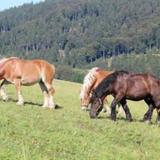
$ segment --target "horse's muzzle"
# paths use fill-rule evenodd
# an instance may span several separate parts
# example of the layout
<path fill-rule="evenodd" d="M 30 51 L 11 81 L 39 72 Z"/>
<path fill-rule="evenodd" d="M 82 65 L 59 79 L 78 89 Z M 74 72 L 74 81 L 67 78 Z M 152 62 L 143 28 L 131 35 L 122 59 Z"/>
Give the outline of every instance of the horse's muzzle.
<path fill-rule="evenodd" d="M 97 118 L 97 114 L 92 112 L 89 113 L 91 119 L 93 119 Z"/>
<path fill-rule="evenodd" d="M 90 106 L 81 106 L 81 109 L 85 111 L 90 111 Z"/>
<path fill-rule="evenodd" d="M 88 108 L 85 106 L 81 106 L 82 111 L 83 110 L 86 110 Z"/>

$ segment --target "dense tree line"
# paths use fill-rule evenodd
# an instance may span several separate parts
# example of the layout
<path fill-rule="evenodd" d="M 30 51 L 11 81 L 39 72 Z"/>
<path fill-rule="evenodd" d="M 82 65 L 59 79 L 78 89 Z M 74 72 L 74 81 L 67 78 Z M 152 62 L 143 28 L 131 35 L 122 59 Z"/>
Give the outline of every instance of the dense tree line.
<path fill-rule="evenodd" d="M 137 73 L 149 73 L 153 75 L 158 76 L 160 79 L 160 51 L 157 49 L 153 49 L 151 50 L 147 50 L 145 54 L 138 54 L 134 53 L 126 55 L 124 55 L 114 56 L 105 60 L 101 59 L 98 60 L 91 64 L 87 65 L 87 68 L 91 68 L 95 66 L 108 70 L 123 70 L 132 72 Z"/>
<path fill-rule="evenodd" d="M 153 49 L 151 50 L 147 50 L 145 54 L 138 54 L 134 53 L 130 54 L 126 54 L 117 56 L 113 56 L 109 58 L 105 59 L 101 58 L 92 63 L 89 64 L 82 67 L 82 69 L 75 69 L 68 66 L 64 66 L 64 65 L 57 67 L 57 78 L 61 79 L 65 79 L 71 81 L 82 82 L 84 77 L 88 72 L 88 70 L 95 66 L 107 70 L 123 70 L 135 73 L 148 73 L 156 76 L 160 78 L 160 51 L 157 49 Z"/>
<path fill-rule="evenodd" d="M 17 8 L 12 8 L 6 11 L 0 12 L 0 52 L 1 56 L 18 56 L 26 58 L 42 58 L 54 63 L 58 66 L 59 65 L 69 66 L 69 68 L 84 68 L 84 66 L 93 66 L 93 64 L 106 62 L 110 57 L 114 57 L 118 55 L 127 55 L 132 53 L 135 55 L 143 55 L 150 50 L 159 50 L 160 46 L 160 0 L 79 0 L 48 0 L 34 5 L 33 3 L 27 4 Z"/>

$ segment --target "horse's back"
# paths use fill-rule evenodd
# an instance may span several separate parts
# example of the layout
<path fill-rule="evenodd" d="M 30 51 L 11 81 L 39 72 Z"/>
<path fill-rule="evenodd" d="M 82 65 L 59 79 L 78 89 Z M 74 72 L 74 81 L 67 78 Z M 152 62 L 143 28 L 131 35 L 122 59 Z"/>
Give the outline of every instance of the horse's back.
<path fill-rule="evenodd" d="M 53 79 L 55 75 L 55 66 L 52 64 L 51 64 L 48 62 L 44 60 L 40 60 L 36 59 L 38 60 L 32 60 L 34 63 L 38 65 L 41 69 L 42 74 L 45 74 L 45 77 L 51 77 L 51 79 Z"/>
<path fill-rule="evenodd" d="M 12 59 L 6 63 L 4 67 L 5 71 L 4 79 L 5 78 L 10 81 L 14 81 L 13 79 L 17 77 L 21 79 L 23 85 L 24 84 L 32 84 L 41 80 L 41 79 L 44 80 L 52 81 L 54 79 L 55 73 L 55 69 L 53 65 L 44 60 L 38 60 L 40 59 L 32 60 L 16 59 Z"/>
<path fill-rule="evenodd" d="M 43 69 L 47 70 L 51 72 L 54 72 L 55 74 L 55 68 L 53 64 L 51 64 L 48 62 L 44 60 L 40 59 L 34 59 L 36 60 L 31 60 L 31 64 L 33 62 L 34 63 Z"/>
<path fill-rule="evenodd" d="M 37 74 L 42 75 L 40 76 L 44 79 L 48 77 L 51 79 L 53 79 L 55 75 L 55 69 L 54 65 L 53 65 L 46 61 L 41 59 L 37 59 L 33 60 L 22 60 L 22 66 L 23 66 L 22 68 L 24 72 L 28 70 L 30 72 L 37 72 Z"/>
<path fill-rule="evenodd" d="M 159 82 L 160 82 L 158 78 L 153 75 L 146 73 L 141 73 L 139 74 L 131 74 L 130 78 L 129 76 L 130 80 L 130 81 L 141 84 L 141 82 L 144 86 L 149 88 L 150 90 L 152 86 L 157 87 L 159 87 Z"/>
<path fill-rule="evenodd" d="M 43 70 L 54 71 L 55 73 L 55 69 L 54 65 L 53 65 L 46 61 L 41 59 L 27 60 L 19 59 L 19 61 L 18 59 L 19 63 L 22 67 L 22 69 L 27 69 L 25 68 L 29 69 L 30 67 L 30 69 L 35 68 L 36 70 L 36 68 L 40 70 L 41 70 L 45 69 Z"/>
<path fill-rule="evenodd" d="M 155 94 L 155 90 L 157 92 L 159 92 L 160 88 L 158 87 L 160 87 L 158 82 L 159 80 L 155 77 L 149 74 L 130 74 L 128 78 L 127 79 L 127 95 L 128 97 L 131 96 L 132 98 L 134 94 L 136 99 L 141 99 L 141 97 L 146 97 L 144 96 L 152 95 L 154 91 Z"/>

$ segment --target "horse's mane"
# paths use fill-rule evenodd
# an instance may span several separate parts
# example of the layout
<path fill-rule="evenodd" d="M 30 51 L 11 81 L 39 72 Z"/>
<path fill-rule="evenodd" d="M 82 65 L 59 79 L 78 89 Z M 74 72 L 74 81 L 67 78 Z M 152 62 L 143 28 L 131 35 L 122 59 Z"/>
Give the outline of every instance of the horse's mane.
<path fill-rule="evenodd" d="M 101 98 L 107 93 L 109 85 L 115 82 L 118 76 L 120 75 L 129 74 L 129 72 L 125 71 L 116 71 L 114 72 L 108 76 L 103 79 L 101 83 L 97 86 L 95 90 L 93 91 L 91 99 L 100 98 Z"/>
<path fill-rule="evenodd" d="M 82 87 L 80 95 L 80 98 L 84 98 L 85 95 L 90 93 L 91 89 L 91 88 L 95 82 L 96 81 L 95 72 L 99 71 L 101 69 L 97 67 L 95 67 L 93 68 L 90 70 L 89 70 L 87 74 L 84 78 Z"/>
<path fill-rule="evenodd" d="M 10 58 L 2 57 L 4 58 L 0 59 L 0 64 L 1 64 L 10 60 L 15 59 L 20 59 L 17 57 L 8 57 Z"/>
<path fill-rule="evenodd" d="M 0 59 L 0 67 L 1 67 L 7 62 L 13 59 L 20 59 L 17 57 L 8 57 L 10 58 L 2 57 L 4 58 Z"/>

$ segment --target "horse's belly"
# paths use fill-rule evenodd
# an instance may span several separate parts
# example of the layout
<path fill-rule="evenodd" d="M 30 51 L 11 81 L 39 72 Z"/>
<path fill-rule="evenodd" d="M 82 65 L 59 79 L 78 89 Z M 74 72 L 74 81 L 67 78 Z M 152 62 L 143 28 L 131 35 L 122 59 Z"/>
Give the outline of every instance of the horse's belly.
<path fill-rule="evenodd" d="M 146 93 L 135 93 L 137 94 L 133 93 L 134 94 L 130 93 L 132 94 L 127 94 L 126 97 L 126 99 L 137 101 L 144 99 L 148 94 Z"/>
<path fill-rule="evenodd" d="M 127 88 L 126 94 L 126 98 L 132 100 L 140 100 L 144 99 L 148 94 L 149 96 L 149 91 L 147 87 L 143 84 L 139 83 L 142 84 L 138 86 L 137 84 L 138 83 L 134 84 L 130 87 Z"/>
<path fill-rule="evenodd" d="M 40 80 L 41 79 L 33 78 L 24 78 L 26 79 L 21 79 L 21 84 L 27 86 L 33 85 L 39 82 Z"/>
<path fill-rule="evenodd" d="M 126 95 L 126 99 L 135 101 L 139 101 L 144 99 L 144 97 L 139 97 L 141 96 L 137 97 L 135 97 L 131 96 L 133 97 L 127 96 Z"/>

